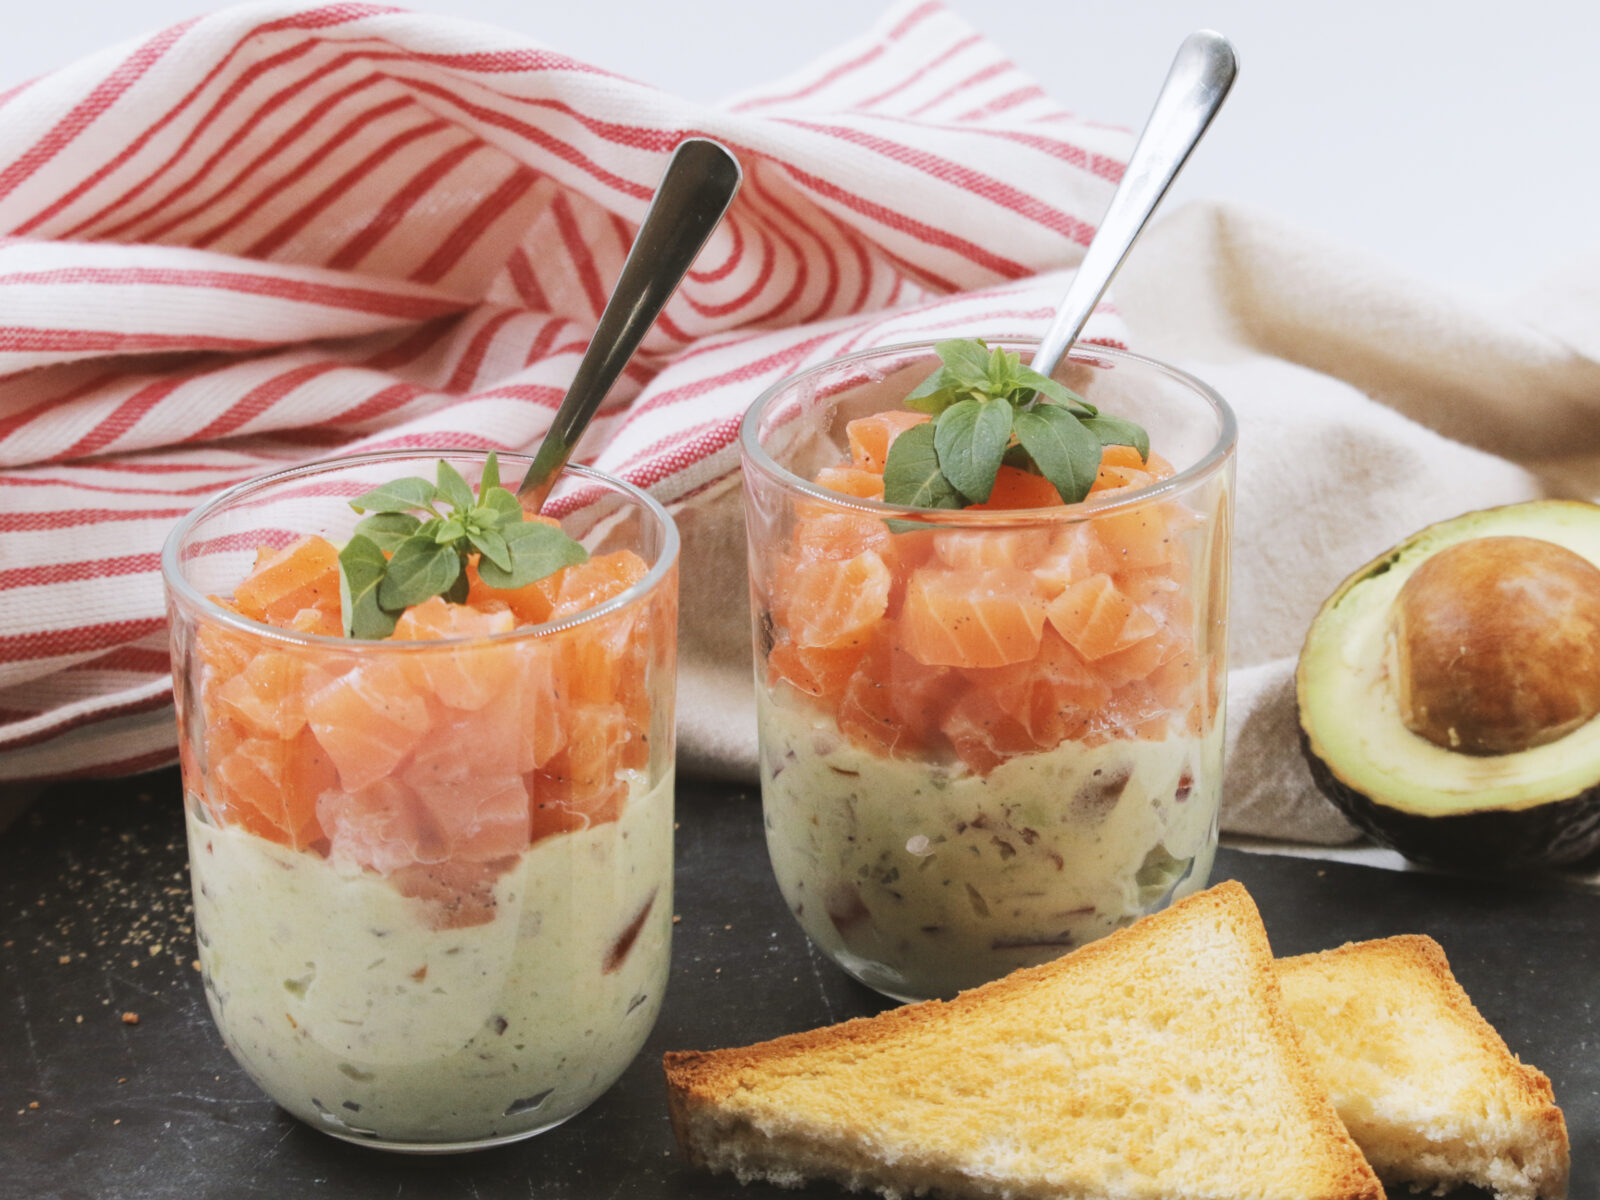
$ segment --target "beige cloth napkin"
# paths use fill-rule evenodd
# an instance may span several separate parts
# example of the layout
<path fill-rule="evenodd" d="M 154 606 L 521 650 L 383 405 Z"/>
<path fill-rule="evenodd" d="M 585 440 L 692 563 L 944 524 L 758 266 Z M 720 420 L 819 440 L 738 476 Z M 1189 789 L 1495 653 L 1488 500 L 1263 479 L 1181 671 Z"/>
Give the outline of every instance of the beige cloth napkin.
<path fill-rule="evenodd" d="M 1222 821 L 1227 831 L 1323 843 L 1348 842 L 1357 833 L 1317 792 L 1299 754 L 1293 695 L 1295 659 L 1312 615 L 1345 575 L 1423 525 L 1474 509 L 1550 495 L 1594 498 L 1600 487 L 1600 262 L 1579 265 L 1497 311 L 1467 303 L 1359 253 L 1235 207 L 1198 203 L 1172 213 L 1147 232 L 1116 283 L 1116 299 L 1132 348 L 1187 368 L 1219 389 L 1237 411 L 1240 427 L 1228 711 L 1229 752 Z M 716 567 L 685 578 L 681 703 L 687 771 L 753 779 L 755 742 L 741 516 L 732 486 L 679 512 L 689 558 Z"/>

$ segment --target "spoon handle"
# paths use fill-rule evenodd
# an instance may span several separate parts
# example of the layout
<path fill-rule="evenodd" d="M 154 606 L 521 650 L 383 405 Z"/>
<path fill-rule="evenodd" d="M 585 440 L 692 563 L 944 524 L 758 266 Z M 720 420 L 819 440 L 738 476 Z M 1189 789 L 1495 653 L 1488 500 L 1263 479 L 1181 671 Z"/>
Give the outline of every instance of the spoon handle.
<path fill-rule="evenodd" d="M 736 157 L 718 142 L 703 138 L 690 138 L 677 145 L 661 179 L 574 378 L 517 493 L 525 508 L 537 512 L 604 398 L 721 219 L 741 185 L 742 173 Z"/>
<path fill-rule="evenodd" d="M 1238 70 L 1232 45 L 1219 34 L 1203 30 L 1191 34 L 1182 42 L 1108 209 L 1032 361 L 1033 368 L 1049 376 L 1074 342 L 1129 250 L 1224 101 Z"/>

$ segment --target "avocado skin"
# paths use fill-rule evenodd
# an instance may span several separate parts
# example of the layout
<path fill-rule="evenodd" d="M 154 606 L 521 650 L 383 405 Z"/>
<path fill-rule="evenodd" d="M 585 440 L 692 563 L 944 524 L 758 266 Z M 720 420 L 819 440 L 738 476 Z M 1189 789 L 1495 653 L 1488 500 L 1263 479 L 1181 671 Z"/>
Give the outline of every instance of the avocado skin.
<path fill-rule="evenodd" d="M 1349 820 L 1375 840 L 1420 864 L 1476 874 L 1500 874 L 1552 866 L 1569 866 L 1600 854 L 1600 782 L 1569 798 L 1519 810 L 1492 810 L 1428 817 L 1392 809 L 1343 782 L 1313 750 L 1303 727 L 1300 732 L 1301 750 L 1319 789 Z"/>

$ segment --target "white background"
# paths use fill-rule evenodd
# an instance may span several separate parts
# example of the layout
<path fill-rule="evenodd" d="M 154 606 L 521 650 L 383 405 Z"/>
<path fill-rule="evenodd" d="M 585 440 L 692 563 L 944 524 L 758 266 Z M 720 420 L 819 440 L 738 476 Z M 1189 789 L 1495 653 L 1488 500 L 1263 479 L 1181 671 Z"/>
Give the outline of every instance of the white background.
<path fill-rule="evenodd" d="M 1516 290 L 1563 266 L 1574 252 L 1600 246 L 1600 4 L 1539 0 L 1514 6 L 1477 0 L 1344 0 L 1340 3 L 1269 0 L 952 0 L 952 5 L 1069 107 L 1087 117 L 1132 127 L 1141 125 L 1178 42 L 1191 28 L 1214 27 L 1234 40 L 1243 67 L 1234 94 L 1167 203 L 1202 196 L 1241 202 L 1390 261 L 1406 272 L 1481 299 Z M 421 0 L 409 7 L 506 26 L 564 52 L 694 99 L 711 100 L 787 73 L 870 26 L 888 0 L 563 0 Z M 0 51 L 0 90 L 104 46 L 205 11 L 195 0 L 6 0 Z"/>

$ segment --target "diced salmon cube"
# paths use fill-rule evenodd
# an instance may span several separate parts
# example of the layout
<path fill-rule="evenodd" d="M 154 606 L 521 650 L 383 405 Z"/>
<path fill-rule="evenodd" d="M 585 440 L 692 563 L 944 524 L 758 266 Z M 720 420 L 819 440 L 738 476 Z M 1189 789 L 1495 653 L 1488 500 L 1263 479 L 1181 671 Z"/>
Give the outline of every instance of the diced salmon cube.
<path fill-rule="evenodd" d="M 845 428 L 853 465 L 860 470 L 882 476 L 889 451 L 895 439 L 906 430 L 931 420 L 927 414 L 906 410 L 889 410 L 849 422 Z"/>
<path fill-rule="evenodd" d="M 242 613 L 254 619 L 277 625 L 287 625 L 304 608 L 318 608 L 337 613 L 340 607 L 338 549 L 320 536 L 303 537 L 281 551 L 263 549 L 251 574 L 235 589 L 234 602 Z"/>
<path fill-rule="evenodd" d="M 882 500 L 884 496 L 884 482 L 880 474 L 854 467 L 830 467 L 819 471 L 815 480 L 817 484 L 837 493 L 860 499 Z"/>
<path fill-rule="evenodd" d="M 1017 567 L 959 571 L 924 568 L 914 571 L 908 583 L 899 625 L 898 642 L 912 657 L 927 665 L 967 667 L 1001 666 L 1033 657 L 1037 652 L 1045 619 L 1044 603 L 1032 574 Z"/>
<path fill-rule="evenodd" d="M 936 556 L 947 566 L 957 569 L 981 569 L 999 567 L 1031 568 L 1043 558 L 1052 546 L 1054 532 L 1050 527 L 1041 525 L 1032 528 L 943 530 L 932 533 Z"/>
<path fill-rule="evenodd" d="M 875 623 L 882 619 L 887 610 L 893 576 L 877 552 L 868 551 L 843 561 L 811 560 L 796 564 L 783 590 L 786 602 L 784 613 L 791 637 L 797 645 L 821 648 L 837 648 L 860 643 Z"/>
<path fill-rule="evenodd" d="M 1050 604 L 1046 611 L 1051 624 L 1071 646 L 1090 661 L 1095 661 L 1151 636 L 1159 627 L 1148 613 L 1136 607 L 1119 591 L 1111 578 L 1104 574 L 1093 576 L 1070 586 Z"/>
<path fill-rule="evenodd" d="M 310 727 L 335 764 L 345 791 L 356 792 L 391 774 L 428 732 L 432 719 L 425 699 L 410 683 L 399 665 L 390 658 L 374 656 L 315 692 L 307 699 L 306 712 Z"/>

